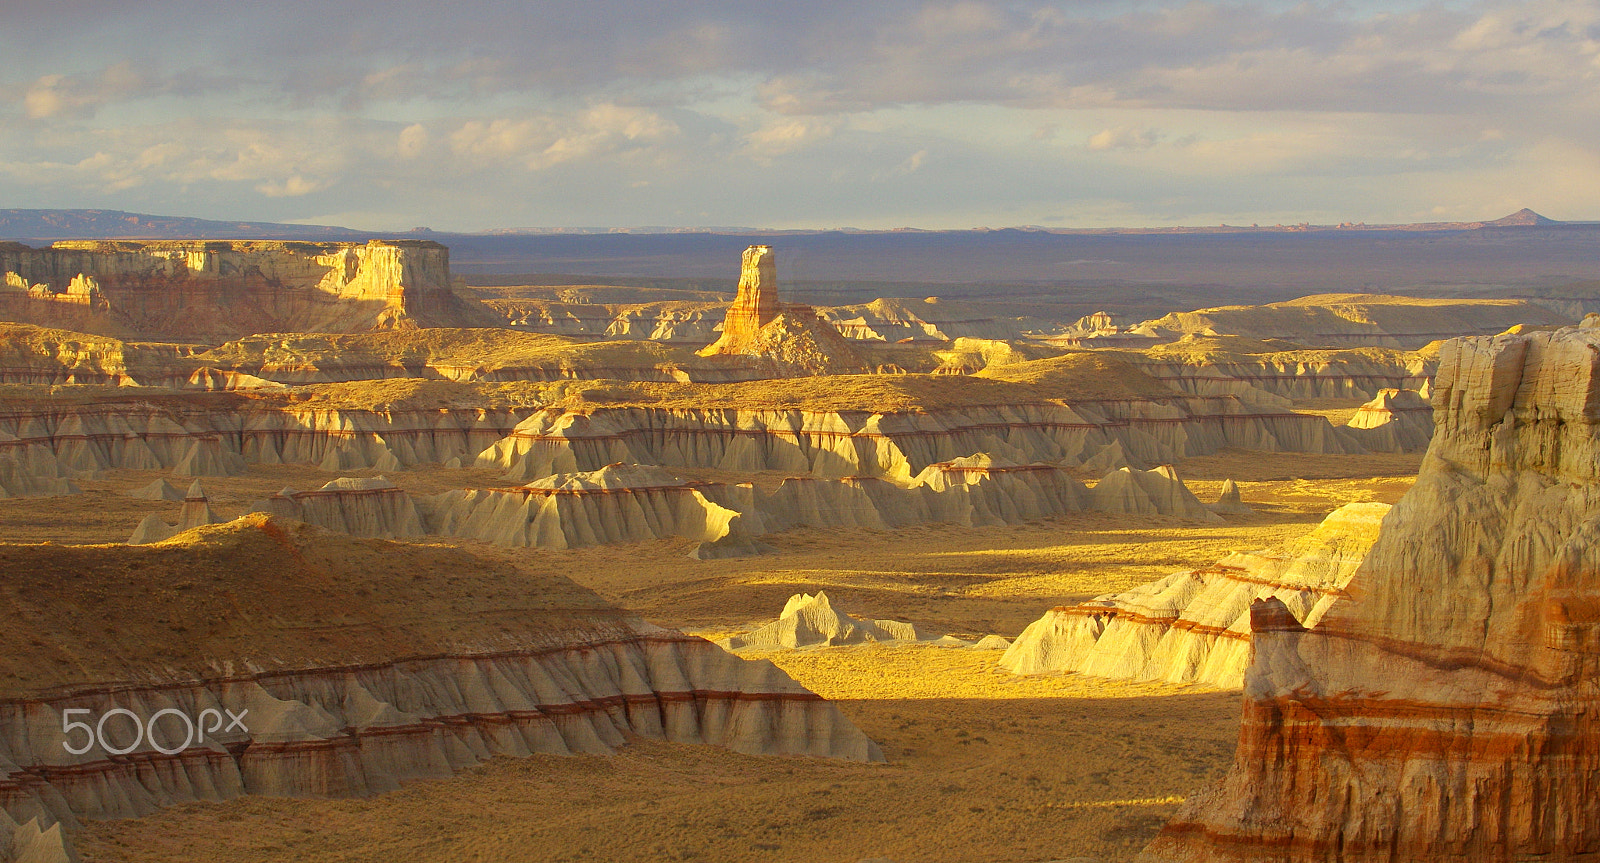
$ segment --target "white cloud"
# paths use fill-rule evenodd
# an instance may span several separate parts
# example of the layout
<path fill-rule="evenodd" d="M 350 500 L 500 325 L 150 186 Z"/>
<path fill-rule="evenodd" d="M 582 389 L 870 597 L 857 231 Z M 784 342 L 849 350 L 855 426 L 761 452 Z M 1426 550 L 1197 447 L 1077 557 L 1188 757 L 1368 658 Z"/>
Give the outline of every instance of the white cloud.
<path fill-rule="evenodd" d="M 1155 146 L 1160 140 L 1161 136 L 1157 131 L 1146 128 L 1135 128 L 1127 126 L 1120 126 L 1102 130 L 1088 137 L 1086 144 L 1088 149 L 1098 151 L 1121 149 L 1143 150 Z"/>

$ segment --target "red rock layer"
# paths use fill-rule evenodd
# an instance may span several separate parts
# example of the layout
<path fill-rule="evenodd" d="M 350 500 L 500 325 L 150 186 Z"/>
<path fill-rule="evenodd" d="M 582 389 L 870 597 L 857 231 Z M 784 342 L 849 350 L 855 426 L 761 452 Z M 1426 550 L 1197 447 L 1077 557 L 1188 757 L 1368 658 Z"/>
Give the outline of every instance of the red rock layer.
<path fill-rule="evenodd" d="M 1600 859 L 1600 423 L 1600 329 L 1571 328 L 1555 331 L 1450 341 L 1442 353 L 1435 399 L 1436 430 L 1417 485 L 1393 509 L 1374 548 L 1348 586 L 1349 596 L 1310 631 L 1289 625 L 1278 607 L 1259 606 L 1252 617 L 1254 658 L 1246 678 L 1244 718 L 1236 763 L 1221 785 L 1192 799 L 1145 852 L 1145 861 L 1483 861 Z"/>

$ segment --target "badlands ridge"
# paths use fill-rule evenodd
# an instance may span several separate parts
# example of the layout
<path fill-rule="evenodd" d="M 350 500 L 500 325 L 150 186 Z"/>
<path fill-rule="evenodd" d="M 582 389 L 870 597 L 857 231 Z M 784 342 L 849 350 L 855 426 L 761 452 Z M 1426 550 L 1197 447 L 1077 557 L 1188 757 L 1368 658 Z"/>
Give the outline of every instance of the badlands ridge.
<path fill-rule="evenodd" d="M 1216 788 L 1191 797 L 1222 759 L 1196 761 L 1181 777 L 1123 779 L 1108 770 L 1023 814 L 976 796 L 961 809 L 998 823 L 1039 824 L 1050 854 L 1129 859 L 1176 813 L 1143 853 L 1151 860 L 1515 859 L 1596 854 L 1592 794 L 1595 568 L 1584 558 L 1593 489 L 1596 328 L 1530 302 L 1328 295 L 1268 306 L 1181 311 L 1140 323 L 1111 312 L 1066 320 L 998 316 L 952 303 L 897 299 L 832 309 L 782 301 L 771 246 L 747 249 L 732 302 L 593 303 L 560 291 L 480 292 L 452 280 L 444 247 L 417 240 L 360 244 L 211 241 L 0 246 L 0 542 L 8 627 L 0 638 L 0 860 L 70 860 L 117 837 L 121 818 L 188 818 L 188 805 L 241 806 L 243 797 L 357 798 L 401 788 L 478 788 L 491 757 L 613 752 L 626 743 L 709 744 L 743 754 L 813 757 L 935 774 L 954 751 L 1004 739 L 1005 719 L 940 748 L 905 736 L 916 723 L 1020 687 L 1068 686 L 1138 706 L 1111 723 L 1117 747 L 1136 746 L 1147 704 L 1243 687 L 1245 706 L 1236 764 Z M 61 710 L 200 711 L 250 711 L 251 727 L 170 756 L 146 741 L 119 755 L 61 749 Z M 729 859 L 799 859 L 794 831 L 717 852 Z M 895 851 L 914 859 L 1015 858 L 949 845 L 959 837 Z M 1125 533 L 1137 576 L 1116 576 L 1094 549 Z M 873 675 L 932 691 L 968 694 L 920 698 L 872 688 Z M 1016 757 L 1072 766 L 1094 743 Z M 966 767 L 1002 800 L 1020 778 Z M 1074 722 L 1061 697 L 1041 700 L 1053 726 Z M 929 823 L 952 823 L 950 803 L 929 797 Z M 1053 557 L 1027 551 L 1039 537 L 1060 537 Z M 870 672 L 843 682 L 829 669 L 854 662 Z M 860 777 L 891 800 L 887 772 Z M 721 839 L 684 839 L 696 855 Z M 1139 783 L 1177 789 L 1152 799 Z"/>

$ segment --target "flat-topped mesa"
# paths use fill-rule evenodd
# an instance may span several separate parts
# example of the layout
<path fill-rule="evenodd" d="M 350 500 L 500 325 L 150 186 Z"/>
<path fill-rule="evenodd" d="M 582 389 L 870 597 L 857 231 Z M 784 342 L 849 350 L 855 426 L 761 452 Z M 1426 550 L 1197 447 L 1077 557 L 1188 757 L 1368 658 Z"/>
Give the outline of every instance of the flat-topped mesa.
<path fill-rule="evenodd" d="M 195 241 L 61 241 L 44 250 L 9 244 L 0 249 L 0 314 L 10 320 L 101 334 L 154 339 L 214 341 L 262 332 L 354 332 L 424 326 L 490 324 L 490 315 L 452 293 L 447 247 L 423 240 L 359 242 Z"/>
<path fill-rule="evenodd" d="M 1434 398 L 1435 433 L 1416 483 L 1384 519 L 1376 543 L 1346 587 L 1347 596 L 1309 629 L 1289 625 L 1284 608 L 1269 601 L 1252 615 L 1253 658 L 1245 677 L 1245 708 L 1236 763 L 1220 785 L 1190 800 L 1144 853 L 1147 860 L 1216 861 L 1485 861 L 1590 859 L 1600 854 L 1600 718 L 1600 347 L 1600 328 L 1570 327 L 1454 340 L 1443 347 Z"/>
<path fill-rule="evenodd" d="M 764 360 L 773 376 L 797 376 L 845 373 L 865 370 L 865 365 L 845 338 L 809 305 L 780 303 L 776 283 L 775 257 L 771 246 L 755 245 L 747 248 L 743 254 L 738 292 L 724 319 L 722 334 L 714 343 L 699 351 L 700 356 L 749 356 Z"/>

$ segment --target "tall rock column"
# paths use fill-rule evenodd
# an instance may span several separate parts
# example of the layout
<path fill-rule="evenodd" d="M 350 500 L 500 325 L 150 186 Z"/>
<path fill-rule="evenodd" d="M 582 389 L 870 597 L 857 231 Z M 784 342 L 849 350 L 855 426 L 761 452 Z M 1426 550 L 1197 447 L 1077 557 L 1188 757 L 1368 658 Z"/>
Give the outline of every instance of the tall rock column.
<path fill-rule="evenodd" d="M 1485 861 L 1600 859 L 1600 328 L 1574 327 L 1557 331 L 1452 340 L 1443 347 L 1436 384 L 1433 439 L 1416 484 L 1385 518 L 1377 542 L 1346 588 L 1349 596 L 1309 631 L 1271 599 L 1252 608 L 1253 658 L 1245 679 L 1245 707 L 1236 762 L 1220 786 L 1190 799 L 1145 852 L 1148 861 Z"/>
<path fill-rule="evenodd" d="M 737 294 L 725 317 L 722 334 L 715 344 L 705 350 L 706 354 L 749 354 L 756 353 L 760 330 L 776 318 L 780 310 L 775 271 L 775 256 L 771 247 L 766 245 L 753 245 L 744 250 Z"/>

